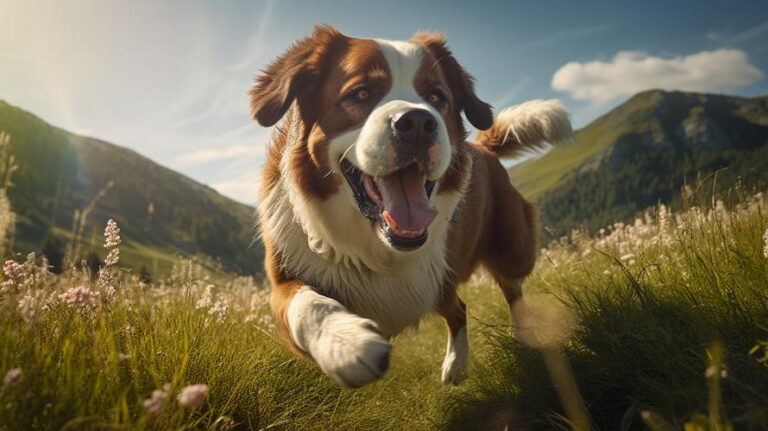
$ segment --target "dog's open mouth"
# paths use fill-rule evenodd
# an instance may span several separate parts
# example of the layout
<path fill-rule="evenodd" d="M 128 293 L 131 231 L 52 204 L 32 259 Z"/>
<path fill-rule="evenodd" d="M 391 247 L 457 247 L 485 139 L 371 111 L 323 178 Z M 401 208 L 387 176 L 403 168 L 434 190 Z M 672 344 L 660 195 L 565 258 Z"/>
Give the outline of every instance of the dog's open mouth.
<path fill-rule="evenodd" d="M 391 245 L 400 250 L 412 250 L 418 248 L 426 242 L 428 235 L 428 228 L 438 213 L 430 200 L 435 185 L 435 181 L 428 181 L 419 164 L 415 163 L 383 177 L 372 177 L 358 169 L 347 160 L 341 159 L 341 168 L 352 190 L 360 210 L 364 216 L 378 223 L 380 229 Z"/>

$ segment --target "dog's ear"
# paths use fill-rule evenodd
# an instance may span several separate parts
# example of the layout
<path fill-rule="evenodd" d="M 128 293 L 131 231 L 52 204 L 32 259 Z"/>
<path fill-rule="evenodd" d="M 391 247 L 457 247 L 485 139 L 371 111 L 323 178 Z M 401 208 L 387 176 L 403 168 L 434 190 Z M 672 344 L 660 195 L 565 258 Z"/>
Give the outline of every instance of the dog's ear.
<path fill-rule="evenodd" d="M 327 52 L 334 43 L 344 37 L 338 30 L 331 26 L 325 25 L 317 25 L 312 35 L 297 42 L 264 70 L 255 80 L 255 84 L 249 92 L 252 118 L 265 127 L 272 126 L 281 119 L 298 95 L 305 93 L 316 81 L 323 68 L 323 61 Z"/>
<path fill-rule="evenodd" d="M 481 130 L 489 129 L 493 122 L 493 115 L 490 105 L 478 98 L 474 91 L 473 79 L 458 62 L 447 47 L 445 37 L 442 33 L 426 32 L 417 32 L 410 41 L 425 47 L 437 60 L 443 71 L 465 115 L 472 125 Z"/>

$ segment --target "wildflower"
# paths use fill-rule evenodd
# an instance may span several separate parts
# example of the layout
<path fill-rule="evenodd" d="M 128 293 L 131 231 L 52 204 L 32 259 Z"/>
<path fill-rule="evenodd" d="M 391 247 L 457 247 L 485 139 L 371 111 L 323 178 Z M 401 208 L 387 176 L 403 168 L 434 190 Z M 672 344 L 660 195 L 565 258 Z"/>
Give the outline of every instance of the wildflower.
<path fill-rule="evenodd" d="M 635 256 L 634 254 L 630 253 L 628 254 L 623 255 L 618 259 L 621 261 L 626 261 L 634 258 Z"/>
<path fill-rule="evenodd" d="M 212 293 L 213 285 L 210 284 L 206 286 L 203 294 L 197 302 L 196 304 L 196 308 L 199 309 L 210 307 L 212 303 L 213 297 Z"/>
<path fill-rule="evenodd" d="M 109 219 L 106 227 L 104 232 L 105 242 L 104 247 L 108 249 L 113 249 L 120 245 L 121 241 L 120 234 L 120 230 L 117 224 L 113 219 Z"/>
<path fill-rule="evenodd" d="M 222 301 L 218 301 L 209 309 L 208 314 L 211 315 L 215 315 L 220 321 L 224 321 L 229 311 L 229 305 Z"/>
<path fill-rule="evenodd" d="M 9 290 L 17 287 L 25 281 L 27 277 L 27 268 L 25 264 L 20 264 L 12 260 L 5 260 L 3 267 L 3 271 L 7 279 L 1 286 L 3 290 Z"/>
<path fill-rule="evenodd" d="M 715 206 L 715 212 L 719 215 L 725 215 L 727 212 L 724 202 L 721 200 L 717 200 Z"/>
<path fill-rule="evenodd" d="M 131 355 L 126 353 L 119 352 L 117 355 L 118 362 L 119 361 L 125 361 L 130 359 L 131 357 Z"/>
<path fill-rule="evenodd" d="M 165 404 L 165 401 L 170 397 L 171 393 L 171 383 L 165 383 L 161 389 L 154 390 L 149 398 L 143 401 L 143 406 L 150 414 L 157 415 L 161 412 Z"/>
<path fill-rule="evenodd" d="M 99 273 L 97 284 L 102 290 L 105 294 L 107 299 L 110 299 L 116 294 L 117 290 L 116 285 L 117 287 L 120 283 L 119 279 L 107 268 L 100 268 Z M 117 251 L 116 249 L 112 251 Z"/>
<path fill-rule="evenodd" d="M 94 310 L 98 308 L 100 295 L 99 292 L 93 291 L 83 286 L 77 286 L 69 289 L 58 297 L 59 299 L 67 304 L 71 308 L 77 309 L 83 313 Z"/>
<path fill-rule="evenodd" d="M 27 323 L 37 321 L 43 311 L 47 311 L 45 308 L 45 299 L 43 293 L 38 291 L 39 292 L 28 292 L 18 300 L 18 309 L 21 316 Z"/>
<path fill-rule="evenodd" d="M 202 403 L 209 390 L 208 386 L 205 384 L 193 384 L 195 385 L 190 385 L 183 388 L 178 396 L 178 402 L 181 407 L 193 409 L 199 407 Z"/>
<path fill-rule="evenodd" d="M 763 236 L 764 246 L 763 253 L 764 257 L 768 259 L 768 228 L 767 228 Z"/>
<path fill-rule="evenodd" d="M 105 259 L 105 266 L 112 266 L 118 263 L 119 261 L 119 249 L 117 248 L 113 248 L 115 249 L 110 250 Z"/>
<path fill-rule="evenodd" d="M 23 379 L 23 372 L 21 368 L 14 368 L 9 370 L 6 374 L 4 378 L 4 383 L 6 386 L 18 383 Z"/>
<path fill-rule="evenodd" d="M 225 416 L 220 416 L 214 423 L 214 429 L 221 431 L 227 431 L 235 429 L 237 423 L 231 417 Z"/>
<path fill-rule="evenodd" d="M 258 323 L 261 327 L 269 329 L 274 329 L 275 327 L 275 321 L 273 315 L 270 313 L 266 313 L 262 315 L 262 316 L 258 321 Z"/>
<path fill-rule="evenodd" d="M 4 272 L 7 278 L 15 281 L 19 281 L 24 278 L 26 273 L 24 265 L 18 263 L 12 260 L 6 260 L 3 267 Z"/>

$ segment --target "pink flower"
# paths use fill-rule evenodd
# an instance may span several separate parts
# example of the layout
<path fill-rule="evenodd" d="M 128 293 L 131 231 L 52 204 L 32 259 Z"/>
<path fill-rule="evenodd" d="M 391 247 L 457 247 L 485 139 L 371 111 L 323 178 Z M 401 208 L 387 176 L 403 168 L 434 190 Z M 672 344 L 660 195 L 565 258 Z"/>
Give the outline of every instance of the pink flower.
<path fill-rule="evenodd" d="M 27 277 L 27 268 L 24 264 L 20 264 L 12 260 L 6 260 L 3 265 L 3 271 L 7 279 L 6 281 L 2 283 L 2 289 L 6 290 L 15 288 L 24 282 Z"/>
<path fill-rule="evenodd" d="M 4 385 L 10 385 L 15 384 L 19 382 L 23 379 L 23 372 L 21 368 L 13 368 L 6 373 L 4 380 Z"/>
<path fill-rule="evenodd" d="M 170 383 L 165 383 L 161 389 L 154 390 L 149 398 L 143 401 L 143 406 L 150 414 L 157 415 L 161 412 L 164 407 L 166 399 L 170 397 L 171 391 L 171 387 Z"/>
<path fill-rule="evenodd" d="M 77 309 L 83 313 L 94 310 L 99 306 L 100 293 L 96 291 L 93 291 L 83 286 L 77 286 L 69 289 L 58 297 L 71 308 Z"/>
<path fill-rule="evenodd" d="M 3 266 L 4 273 L 8 279 L 18 282 L 25 276 L 25 269 L 24 265 L 18 263 L 12 260 L 6 260 Z"/>
<path fill-rule="evenodd" d="M 204 384 L 195 384 L 184 387 L 178 397 L 178 401 L 180 406 L 193 409 L 199 407 L 202 403 L 209 390 L 208 385 Z"/>

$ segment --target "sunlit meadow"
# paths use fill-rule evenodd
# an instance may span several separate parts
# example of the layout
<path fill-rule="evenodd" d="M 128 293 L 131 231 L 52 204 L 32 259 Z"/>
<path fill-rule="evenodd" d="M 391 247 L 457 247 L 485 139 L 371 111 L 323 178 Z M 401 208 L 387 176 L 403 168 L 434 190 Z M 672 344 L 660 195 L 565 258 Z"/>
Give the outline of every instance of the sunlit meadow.
<path fill-rule="evenodd" d="M 686 208 L 681 212 L 659 205 L 631 224 L 617 223 L 591 236 L 577 231 L 542 250 L 536 271 L 527 284 L 527 309 L 518 312 L 522 327 L 513 338 L 509 329 L 509 312 L 500 294 L 482 272 L 460 290 L 470 313 L 473 359 L 466 382 L 454 388 L 438 383 L 446 334 L 440 319 L 432 315 L 419 328 L 396 338 L 391 371 L 379 382 L 358 390 L 338 389 L 310 363 L 289 354 L 278 340 L 268 308 L 268 290 L 261 280 L 223 275 L 212 277 L 192 262 L 179 264 L 168 278 L 148 284 L 120 265 L 120 228 L 113 220 L 104 220 L 104 265 L 94 273 L 69 255 L 70 268 L 61 275 L 51 274 L 44 256 L 6 256 L 0 299 L 0 376 L 0 428 L 5 429 L 380 429 L 386 430 L 453 429 L 556 428 L 729 430 L 768 428 L 768 201 L 765 195 L 737 189 L 724 198 L 688 188 L 683 191 Z M 13 213 L 4 197 L 8 174 L 0 194 L 1 244 L 12 234 Z"/>

